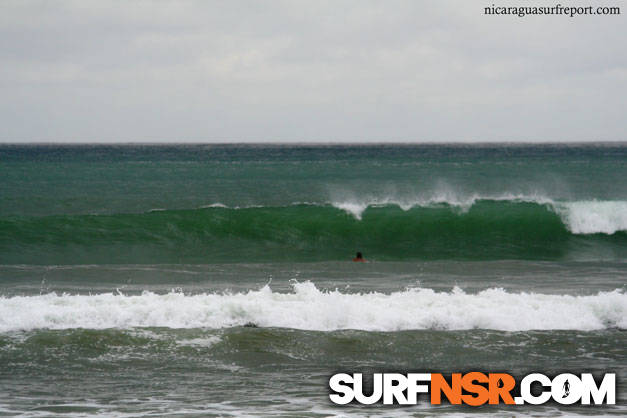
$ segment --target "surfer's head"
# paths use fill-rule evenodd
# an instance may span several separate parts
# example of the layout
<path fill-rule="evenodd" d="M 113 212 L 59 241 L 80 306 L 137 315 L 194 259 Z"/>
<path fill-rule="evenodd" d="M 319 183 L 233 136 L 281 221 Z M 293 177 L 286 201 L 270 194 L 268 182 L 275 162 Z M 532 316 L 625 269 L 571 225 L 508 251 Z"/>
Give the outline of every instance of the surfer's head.
<path fill-rule="evenodd" d="M 355 258 L 353 258 L 353 261 L 356 262 L 366 262 L 366 261 L 363 257 L 362 253 L 361 252 L 357 252 Z"/>

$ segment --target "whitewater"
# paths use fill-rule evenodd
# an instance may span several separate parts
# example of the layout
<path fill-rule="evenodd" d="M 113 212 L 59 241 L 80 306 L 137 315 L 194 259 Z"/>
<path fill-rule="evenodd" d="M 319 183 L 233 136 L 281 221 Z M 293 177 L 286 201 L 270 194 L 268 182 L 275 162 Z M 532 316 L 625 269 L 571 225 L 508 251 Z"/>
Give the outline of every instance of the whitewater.
<path fill-rule="evenodd" d="M 550 375 L 566 372 L 616 373 L 618 406 L 605 409 L 551 404 L 516 408 L 515 415 L 625 415 L 627 368 L 627 145 L 619 144 L 531 144 L 320 145 L 0 145 L 0 387 L 0 414 L 23 416 L 177 416 L 185 414 L 237 416 L 363 416 L 469 414 L 469 410 L 450 405 L 412 409 L 336 407 L 329 404 L 328 379 L 334 372 L 503 371 L 519 376 L 538 371 Z M 480 415 L 511 415 L 513 411 L 491 406 L 475 411 Z M 356 251 L 362 252 L 368 263 L 352 263 Z"/>
<path fill-rule="evenodd" d="M 92 295 L 48 294 L 33 296 L 0 297 L 0 332 L 41 329 L 160 327 L 179 328 L 220 328 L 242 326 L 274 327 L 324 331 L 351 329 L 370 331 L 393 331 L 427 329 L 451 330 L 488 329 L 508 331 L 539 330 L 594 330 L 612 328 L 627 329 L 627 294 L 618 289 L 586 296 L 541 294 L 537 293 L 511 293 L 499 288 L 490 288 L 472 295 L 455 286 L 450 292 L 437 292 L 431 289 L 413 288 L 391 293 L 348 293 L 337 290 L 319 290 L 313 282 L 293 283 L 293 291 L 289 293 L 273 292 L 268 284 L 259 290 L 229 294 L 207 293 L 188 295 L 181 292 L 162 294 L 145 291 L 140 295 L 125 295 L 121 292 Z"/>
<path fill-rule="evenodd" d="M 627 201 L 604 201 L 594 200 L 572 201 L 557 201 L 541 195 L 528 195 L 516 194 L 459 196 L 448 194 L 419 198 L 371 197 L 364 199 L 342 200 L 329 202 L 331 206 L 345 211 L 359 220 L 363 219 L 364 212 L 369 208 L 391 206 L 399 207 L 404 211 L 408 211 L 414 208 L 431 208 L 444 206 L 459 210 L 459 213 L 466 213 L 478 202 L 489 202 L 534 203 L 546 207 L 559 215 L 566 228 L 573 234 L 590 234 L 601 233 L 610 235 L 620 231 L 627 231 Z"/>
<path fill-rule="evenodd" d="M 462 214 L 466 213 L 476 204 L 482 202 L 533 203 L 545 207 L 559 215 L 566 228 L 573 234 L 593 234 L 600 233 L 609 235 L 622 231 L 627 231 L 627 201 L 607 201 L 593 200 L 571 201 L 558 201 L 542 195 L 534 194 L 529 195 L 519 194 L 483 195 L 476 194 L 468 196 L 440 192 L 426 197 L 415 197 L 369 196 L 364 198 L 340 199 L 319 204 L 311 202 L 294 202 L 287 206 L 330 206 L 344 211 L 358 220 L 363 220 L 364 212 L 370 208 L 397 207 L 404 211 L 408 211 L 415 208 L 429 208 L 448 207 Z M 231 207 L 219 202 L 200 206 L 200 209 L 211 208 L 218 208 L 238 210 L 245 209 L 265 208 L 261 205 L 239 206 Z M 161 211 L 166 210 L 160 208 L 149 211 Z"/>

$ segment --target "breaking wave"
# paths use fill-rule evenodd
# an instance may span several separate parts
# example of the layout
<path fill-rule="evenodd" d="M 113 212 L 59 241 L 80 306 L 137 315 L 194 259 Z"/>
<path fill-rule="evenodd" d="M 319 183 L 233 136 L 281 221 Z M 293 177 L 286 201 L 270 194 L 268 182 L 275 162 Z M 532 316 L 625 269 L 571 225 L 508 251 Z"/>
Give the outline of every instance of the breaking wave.
<path fill-rule="evenodd" d="M 412 288 L 390 294 L 380 293 L 343 293 L 339 291 L 321 291 L 312 282 L 294 283 L 292 293 L 276 293 L 267 285 L 258 290 L 232 294 L 215 293 L 188 295 L 181 293 L 156 294 L 146 291 L 140 295 L 132 296 L 120 294 L 74 295 L 52 293 L 38 296 L 18 296 L 0 299 L 0 331 L 85 328 L 91 329 L 147 327 L 190 328 L 223 328 L 249 325 L 323 331 L 354 329 L 370 331 L 392 331 L 426 329 L 452 330 L 485 329 L 512 331 L 535 330 L 595 330 L 609 328 L 627 329 L 627 294 L 618 290 L 587 296 L 555 295 L 531 293 L 511 293 L 499 288 L 491 288 L 475 294 L 467 293 L 457 287 L 449 292 L 438 292 L 425 288 Z"/>
<path fill-rule="evenodd" d="M 422 199 L 373 198 L 365 200 L 343 200 L 332 202 L 332 206 L 345 211 L 360 220 L 367 209 L 373 207 L 396 206 L 406 211 L 419 207 L 428 208 L 434 208 L 444 206 L 450 207 L 464 213 L 471 209 L 475 204 L 485 202 L 520 203 L 535 203 L 557 213 L 567 229 L 574 234 L 593 234 L 597 233 L 612 234 L 621 231 L 627 231 L 627 201 L 599 201 L 595 200 L 566 202 L 557 202 L 549 198 L 538 195 L 515 195 L 509 194 L 485 197 L 474 195 L 462 198 L 449 194 L 444 194 Z"/>
<path fill-rule="evenodd" d="M 464 200 L 397 201 L 386 199 L 359 202 L 345 201 L 322 205 L 302 203 L 289 206 L 232 208 L 217 204 L 193 210 L 159 210 L 136 214 L 90 215 L 71 215 L 40 217 L 0 217 L 0 264 L 176 263 L 299 261 L 344 260 L 358 249 L 374 260 L 445 259 L 486 260 L 499 259 L 576 259 L 581 260 L 622 259 L 627 256 L 627 201 L 591 201 L 555 202 L 541 197 L 503 196 L 489 199 L 474 197 Z"/>

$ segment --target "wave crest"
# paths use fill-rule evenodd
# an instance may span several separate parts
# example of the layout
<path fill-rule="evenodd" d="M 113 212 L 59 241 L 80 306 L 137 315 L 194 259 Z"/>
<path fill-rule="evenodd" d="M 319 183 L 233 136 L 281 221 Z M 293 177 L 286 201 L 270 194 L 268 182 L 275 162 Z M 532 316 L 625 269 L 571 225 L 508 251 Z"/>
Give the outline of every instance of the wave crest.
<path fill-rule="evenodd" d="M 570 231 L 575 234 L 593 234 L 597 233 L 612 234 L 621 231 L 627 231 L 627 202 L 623 201 L 580 201 L 558 204 L 555 205 L 556 210 Z"/>
<path fill-rule="evenodd" d="M 329 202 L 332 206 L 345 211 L 355 217 L 356 219 L 361 220 L 364 212 L 371 207 L 397 206 L 406 211 L 415 208 L 431 208 L 445 206 L 459 209 L 462 213 L 466 212 L 477 203 L 482 201 L 501 202 L 524 203 L 535 203 L 541 205 L 549 204 L 550 205 L 555 204 L 552 199 L 539 195 L 514 194 L 488 195 L 473 194 L 466 196 L 460 196 L 454 193 L 443 191 L 424 197 L 407 198 L 385 197 L 371 197 L 364 199 L 348 199 L 344 200 L 340 199 Z"/>
<path fill-rule="evenodd" d="M 362 220 L 364 212 L 370 207 L 396 206 L 406 211 L 416 208 L 432 208 L 442 206 L 457 208 L 461 213 L 465 213 L 478 203 L 487 202 L 532 203 L 548 207 L 559 215 L 562 221 L 569 231 L 574 234 L 590 234 L 601 233 L 610 235 L 622 231 L 627 231 L 627 201 L 599 201 L 595 200 L 585 201 L 558 202 L 541 195 L 506 194 L 502 195 L 484 196 L 476 194 L 461 198 L 455 195 L 447 194 L 440 194 L 421 199 L 371 198 L 364 200 L 340 200 L 331 202 L 332 206 L 349 213 L 357 219 Z"/>
<path fill-rule="evenodd" d="M 507 259 L 596 260 L 624 259 L 627 254 L 627 201 L 546 202 L 540 198 L 507 196 L 494 200 L 482 199 L 470 200 L 461 205 L 437 201 L 411 203 L 384 201 L 356 203 L 350 201 L 324 205 L 304 203 L 289 206 L 232 208 L 221 205 L 191 210 L 164 210 L 133 214 L 91 215 L 71 215 L 44 217 L 0 217 L 0 264 L 40 264 L 157 263 L 258 262 L 344 260 L 358 250 L 375 260 L 448 259 L 479 260 Z"/>
<path fill-rule="evenodd" d="M 276 293 L 267 285 L 259 290 L 232 294 L 209 293 L 192 295 L 180 293 L 156 294 L 148 291 L 136 296 L 117 294 L 81 295 L 53 294 L 0 298 L 0 331 L 41 329 L 161 327 L 178 328 L 220 328 L 242 326 L 252 323 L 262 327 L 275 327 L 323 331 L 354 329 L 370 331 L 393 331 L 423 329 L 461 330 L 468 329 L 489 329 L 511 331 L 536 330 L 593 330 L 614 327 L 627 329 L 627 294 L 618 290 L 588 296 L 554 295 L 531 293 L 511 293 L 499 288 L 491 288 L 475 294 L 467 293 L 457 287 L 449 292 L 439 292 L 425 288 L 414 288 L 389 294 L 379 293 L 343 293 L 339 291 L 321 291 L 312 282 L 294 283 L 292 293 Z"/>

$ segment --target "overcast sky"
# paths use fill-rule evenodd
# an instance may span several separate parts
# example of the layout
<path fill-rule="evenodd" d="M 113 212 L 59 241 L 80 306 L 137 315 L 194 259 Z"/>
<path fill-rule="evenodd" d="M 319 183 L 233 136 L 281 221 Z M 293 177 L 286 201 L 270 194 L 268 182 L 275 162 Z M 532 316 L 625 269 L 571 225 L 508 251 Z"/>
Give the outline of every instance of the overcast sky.
<path fill-rule="evenodd" d="M 620 16 L 527 16 L 484 16 L 485 5 L 555 5 L 557 1 L 378 1 L 270 1 L 56 1 L 0 0 L 0 142 L 44 141 L 81 142 L 129 141 L 206 142 L 288 141 L 604 141 L 627 140 L 627 7 L 622 0 L 607 0 L 603 5 L 624 6 Z M 600 2 L 561 2 L 586 5 Z"/>

